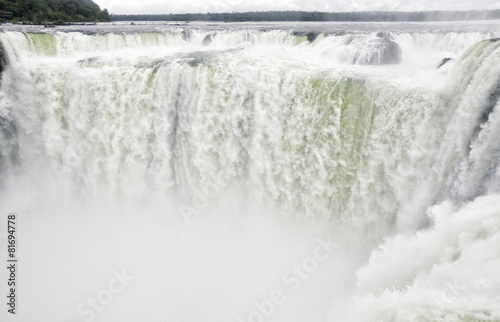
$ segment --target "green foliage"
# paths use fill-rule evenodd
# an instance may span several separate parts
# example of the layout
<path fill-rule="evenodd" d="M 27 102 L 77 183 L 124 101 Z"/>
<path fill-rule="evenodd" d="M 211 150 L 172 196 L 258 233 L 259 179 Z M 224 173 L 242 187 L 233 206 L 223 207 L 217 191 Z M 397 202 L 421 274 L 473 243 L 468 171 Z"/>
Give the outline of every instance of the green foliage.
<path fill-rule="evenodd" d="M 377 21 L 381 22 L 386 21 L 435 21 L 446 20 L 450 21 L 469 20 L 496 19 L 500 19 L 500 10 L 485 10 L 481 11 L 436 11 L 414 12 L 391 12 L 387 11 L 365 12 L 327 12 L 281 11 L 251 12 L 215 13 L 158 14 L 154 15 L 111 15 L 113 21 L 216 21 L 234 22 L 257 21 Z"/>
<path fill-rule="evenodd" d="M 101 10 L 99 6 L 91 0 L 0 0 L 0 9 L 13 13 L 13 21 L 33 22 L 39 24 L 50 22 L 58 24 L 64 24 L 64 22 L 80 22 L 84 21 L 101 22 L 111 21 L 107 9 Z"/>

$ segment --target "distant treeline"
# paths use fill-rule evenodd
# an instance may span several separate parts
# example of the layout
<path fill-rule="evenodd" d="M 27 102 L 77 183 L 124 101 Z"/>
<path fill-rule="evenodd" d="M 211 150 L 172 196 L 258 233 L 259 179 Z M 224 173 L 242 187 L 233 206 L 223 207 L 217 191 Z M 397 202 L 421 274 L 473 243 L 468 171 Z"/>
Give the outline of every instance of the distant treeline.
<path fill-rule="evenodd" d="M 93 21 L 93 22 L 106 21 L 111 21 L 107 9 L 101 10 L 99 6 L 91 0 L 0 0 L 0 9 L 13 13 L 13 21 L 30 22 L 38 23 L 51 22 L 55 23 Z"/>
<path fill-rule="evenodd" d="M 472 20 L 500 19 L 500 10 L 484 10 L 482 11 L 436 11 L 414 12 L 339 12 L 332 13 L 326 12 L 284 11 L 250 12 L 214 13 L 160 14 L 148 15 L 144 14 L 138 15 L 120 15 L 112 14 L 110 18 L 114 21 L 214 21 L 237 22 L 264 21 L 361 21 L 365 22 L 370 21 L 382 22 L 393 21 L 449 21 Z"/>

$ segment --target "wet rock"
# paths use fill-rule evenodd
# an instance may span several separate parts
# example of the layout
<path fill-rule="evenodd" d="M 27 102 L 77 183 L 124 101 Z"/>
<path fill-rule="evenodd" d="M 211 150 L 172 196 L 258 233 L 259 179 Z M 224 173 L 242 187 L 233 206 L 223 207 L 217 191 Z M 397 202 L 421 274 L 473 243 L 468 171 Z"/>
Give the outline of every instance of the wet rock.
<path fill-rule="evenodd" d="M 7 63 L 5 52 L 3 47 L 0 43 L 0 80 L 1 78 L 2 74 L 5 67 Z"/>
<path fill-rule="evenodd" d="M 321 34 L 321 32 L 317 32 L 312 31 L 308 32 L 293 32 L 292 35 L 295 36 L 306 36 L 308 41 L 311 43 Z"/>
<path fill-rule="evenodd" d="M 398 44 L 392 40 L 387 37 L 384 38 L 369 40 L 368 46 L 359 50 L 355 58 L 355 63 L 365 65 L 377 65 L 398 64 L 401 60 L 402 52 Z"/>
<path fill-rule="evenodd" d="M 1 179 L 6 173 L 16 169 L 20 166 L 20 160 L 18 138 L 18 131 L 16 125 L 9 116 L 4 113 L 0 113 L 0 187 L 2 187 Z"/>
<path fill-rule="evenodd" d="M 207 46 L 211 44 L 216 34 L 214 33 L 215 34 L 210 34 L 206 36 L 203 40 L 202 44 L 204 45 L 202 46 Z"/>
<path fill-rule="evenodd" d="M 380 43 L 379 47 L 381 52 L 380 57 L 380 64 L 396 64 L 400 63 L 402 53 L 400 48 L 398 44 L 395 42 L 387 38 L 384 38 Z"/>
<path fill-rule="evenodd" d="M 444 58 L 441 62 L 438 67 L 438 69 L 440 68 L 447 63 L 453 59 L 451 58 Z"/>
<path fill-rule="evenodd" d="M 183 40 L 188 41 L 190 38 L 192 34 L 192 31 L 190 30 L 184 30 L 181 32 L 181 36 Z"/>

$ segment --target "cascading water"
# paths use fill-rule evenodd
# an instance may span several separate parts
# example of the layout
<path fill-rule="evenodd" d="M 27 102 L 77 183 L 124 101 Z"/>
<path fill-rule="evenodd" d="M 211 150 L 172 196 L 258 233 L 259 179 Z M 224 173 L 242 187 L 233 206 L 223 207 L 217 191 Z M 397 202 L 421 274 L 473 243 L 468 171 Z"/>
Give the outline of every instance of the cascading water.
<path fill-rule="evenodd" d="M 497 107 L 500 95 L 500 41 L 496 41 L 500 28 L 460 31 L 399 30 L 395 24 L 376 32 L 363 30 L 319 32 L 295 31 L 280 26 L 267 29 L 216 26 L 158 27 L 153 30 L 125 26 L 107 34 L 105 26 L 87 30 L 47 31 L 13 28 L 0 33 L 3 61 L 0 97 L 0 211 L 24 213 L 27 264 L 58 262 L 70 265 L 75 277 L 66 272 L 61 280 L 83 279 L 88 268 L 93 279 L 104 278 L 87 262 L 99 257 L 101 270 L 125 262 L 139 277 L 131 293 L 141 296 L 112 300 L 118 304 L 95 311 L 95 320 L 114 320 L 221 321 L 252 320 L 252 310 L 265 321 L 325 321 L 325 309 L 335 300 L 328 317 L 331 321 L 499 321 L 500 280 L 500 224 L 500 115 Z M 279 285 L 264 271 L 281 272 L 313 250 L 318 235 L 337 238 L 343 246 L 334 262 L 319 268 L 318 279 L 298 292 L 317 301 L 316 305 L 297 313 L 292 306 L 306 299 L 289 293 L 288 308 L 275 307 L 269 316 L 252 306 Z M 54 291 L 76 294 L 65 301 L 66 309 L 52 316 L 47 306 L 34 303 L 49 290 L 38 274 L 54 275 L 47 265 L 40 270 L 25 267 L 26 293 L 25 319 L 41 321 L 85 320 L 92 315 L 74 309 L 96 291 L 77 282 L 78 293 L 57 282 Z M 68 264 L 49 250 L 49 260 L 37 254 L 36 237 L 49 249 L 68 242 L 59 254 L 71 257 L 73 247 L 86 255 Z M 151 306 L 150 313 L 128 310 L 129 300 Z M 136 261 L 145 254 L 155 260 L 142 270 Z M 176 221 L 187 214 L 194 227 Z M 373 251 L 367 264 L 367 250 L 382 242 L 382 247 Z M 217 293 L 211 306 L 202 304 L 213 293 Z M 107 241 L 111 243 L 106 252 L 97 245 Z M 210 279 L 223 271 L 228 279 Z M 437 69 L 444 57 L 453 59 Z M 357 273 L 357 288 L 353 271 L 366 263 Z M 151 287 L 161 279 L 162 290 Z M 39 312 L 26 312 L 32 304 Z M 136 243 L 148 249 L 143 255 Z M 239 291 L 242 296 L 224 296 Z M 202 252 L 203 245 L 214 247 Z"/>

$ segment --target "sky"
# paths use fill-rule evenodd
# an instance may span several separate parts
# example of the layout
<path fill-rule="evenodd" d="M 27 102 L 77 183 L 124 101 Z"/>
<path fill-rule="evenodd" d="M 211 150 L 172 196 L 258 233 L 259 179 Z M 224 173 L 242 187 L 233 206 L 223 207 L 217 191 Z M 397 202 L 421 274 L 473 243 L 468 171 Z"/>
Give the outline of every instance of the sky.
<path fill-rule="evenodd" d="M 345 0 L 140 0 L 94 0 L 102 9 L 107 8 L 110 13 L 121 14 L 152 14 L 177 13 L 233 12 L 279 10 L 329 11 L 327 12 L 340 11 L 415 11 L 438 10 L 469 10 L 500 9 L 500 0 L 359 0 L 355 1 Z"/>

